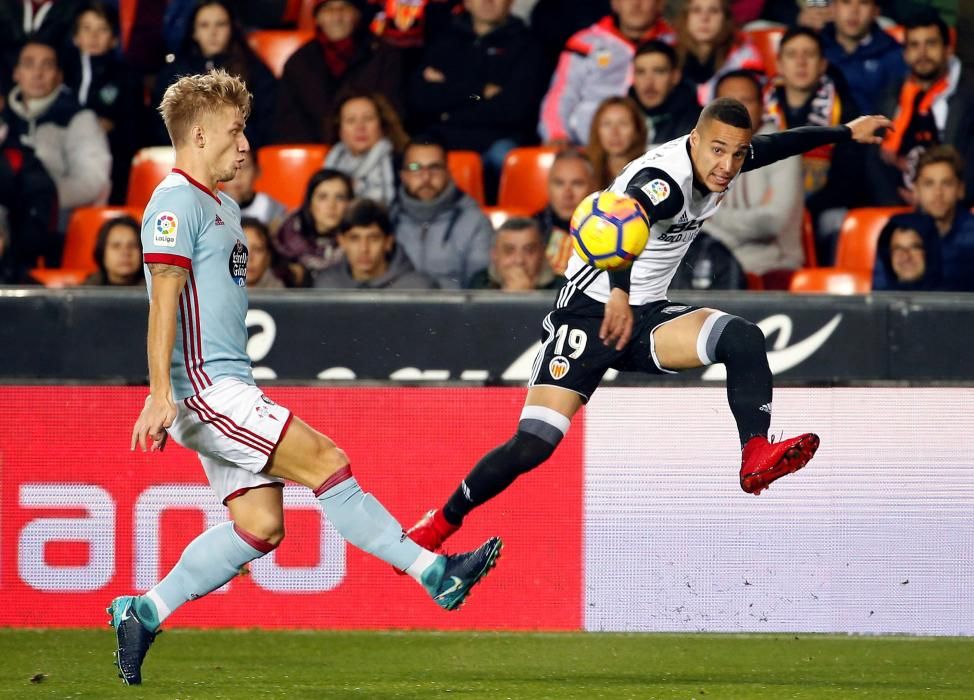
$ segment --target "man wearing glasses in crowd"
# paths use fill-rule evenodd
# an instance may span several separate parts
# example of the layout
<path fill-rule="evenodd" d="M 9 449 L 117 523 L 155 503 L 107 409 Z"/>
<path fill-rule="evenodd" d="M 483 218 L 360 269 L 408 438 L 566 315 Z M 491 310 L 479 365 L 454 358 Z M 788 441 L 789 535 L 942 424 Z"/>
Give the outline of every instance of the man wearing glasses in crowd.
<path fill-rule="evenodd" d="M 442 144 L 428 140 L 410 142 L 404 151 L 400 187 L 390 212 L 396 239 L 417 270 L 435 278 L 442 289 L 467 288 L 473 275 L 488 266 L 493 232 L 490 222 L 474 200 L 456 187 L 447 168 L 446 151 Z"/>

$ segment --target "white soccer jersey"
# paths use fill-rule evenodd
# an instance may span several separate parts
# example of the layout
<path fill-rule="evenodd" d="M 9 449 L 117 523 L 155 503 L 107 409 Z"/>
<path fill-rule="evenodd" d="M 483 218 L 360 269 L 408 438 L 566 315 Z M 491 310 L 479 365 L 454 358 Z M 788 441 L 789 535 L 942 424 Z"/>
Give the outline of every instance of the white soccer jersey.
<path fill-rule="evenodd" d="M 639 187 L 653 205 L 655 216 L 651 214 L 650 236 L 645 248 L 632 265 L 629 296 L 631 305 L 640 305 L 666 299 L 669 285 L 690 245 L 705 221 L 715 213 L 724 195 L 720 193 L 701 194 L 693 187 L 693 170 L 688 149 L 688 135 L 662 144 L 629 163 L 608 189 L 622 195 L 631 187 Z M 595 300 L 605 303 L 611 291 L 609 275 L 589 265 L 574 251 L 565 273 L 569 281 L 558 300 L 566 302 L 579 289 Z"/>

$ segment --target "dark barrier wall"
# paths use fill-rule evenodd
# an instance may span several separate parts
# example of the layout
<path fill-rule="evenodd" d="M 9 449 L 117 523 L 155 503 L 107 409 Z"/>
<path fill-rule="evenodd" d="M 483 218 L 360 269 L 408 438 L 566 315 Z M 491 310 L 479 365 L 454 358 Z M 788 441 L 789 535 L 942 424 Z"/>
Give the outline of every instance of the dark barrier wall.
<path fill-rule="evenodd" d="M 318 379 L 423 381 L 524 382 L 540 340 L 541 320 L 550 311 L 553 298 L 546 294 L 513 297 L 505 294 L 420 293 L 410 294 L 288 292 L 251 295 L 248 347 L 258 378 L 302 381 Z M 877 295 L 866 297 L 798 296 L 772 293 L 674 294 L 675 302 L 717 307 L 760 324 L 767 337 L 770 364 L 776 375 L 798 382 L 823 382 L 861 380 L 974 381 L 974 295 Z M 107 290 L 49 291 L 0 289 L 0 378 L 7 380 L 70 380 L 144 382 L 146 373 L 145 344 L 147 305 L 145 294 Z M 722 380 L 723 368 L 719 366 L 681 375 L 706 380 Z M 651 377 L 620 375 L 616 381 L 634 383 L 653 382 Z"/>

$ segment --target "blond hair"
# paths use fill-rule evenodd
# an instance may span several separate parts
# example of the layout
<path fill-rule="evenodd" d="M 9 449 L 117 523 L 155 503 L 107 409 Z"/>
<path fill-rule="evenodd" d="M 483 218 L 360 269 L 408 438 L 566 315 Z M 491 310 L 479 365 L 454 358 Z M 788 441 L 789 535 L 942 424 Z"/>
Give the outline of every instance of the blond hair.
<path fill-rule="evenodd" d="M 243 80 L 219 68 L 204 74 L 183 76 L 167 88 L 158 108 L 174 146 L 181 146 L 188 137 L 189 129 L 205 114 L 227 106 L 239 109 L 244 121 L 250 114 L 252 97 Z"/>

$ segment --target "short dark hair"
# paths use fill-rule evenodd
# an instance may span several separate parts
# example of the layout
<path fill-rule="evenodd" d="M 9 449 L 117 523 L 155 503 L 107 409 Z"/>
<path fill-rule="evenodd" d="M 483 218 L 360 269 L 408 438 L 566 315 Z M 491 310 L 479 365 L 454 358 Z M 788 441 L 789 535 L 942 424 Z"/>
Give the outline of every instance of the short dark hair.
<path fill-rule="evenodd" d="M 537 230 L 539 237 L 544 237 L 539 223 L 536 219 L 522 216 L 515 216 L 507 219 L 498 227 L 496 233 L 499 234 L 505 231 L 517 232 L 527 230 L 532 228 Z"/>
<path fill-rule="evenodd" d="M 722 74 L 715 85 L 714 94 L 719 93 L 720 86 L 727 80 L 738 78 L 748 80 L 754 85 L 759 97 L 761 96 L 763 89 L 763 82 L 759 74 L 752 70 L 744 69 L 738 69 Z"/>
<path fill-rule="evenodd" d="M 376 201 L 368 199 L 361 199 L 352 202 L 346 210 L 338 226 L 338 234 L 342 235 L 355 227 L 364 227 L 377 225 L 386 236 L 392 235 L 393 231 L 387 209 L 383 205 Z"/>
<path fill-rule="evenodd" d="M 963 158 L 954 146 L 945 144 L 941 144 L 926 149 L 919 157 L 916 167 L 916 176 L 918 177 L 923 168 L 929 165 L 943 163 L 950 166 L 958 180 L 963 182 L 964 164 Z"/>
<path fill-rule="evenodd" d="M 812 29 L 802 26 L 794 26 L 787 29 L 780 40 L 777 53 L 780 56 L 786 44 L 793 39 L 799 37 L 806 37 L 812 40 L 816 45 L 821 56 L 824 56 L 824 44 L 820 35 Z"/>
<path fill-rule="evenodd" d="M 89 13 L 94 14 L 104 20 L 110 27 L 113 37 L 118 38 L 119 32 L 119 28 L 117 12 L 114 8 L 99 0 L 91 0 L 81 7 L 76 16 L 73 31 L 76 34 L 79 29 L 82 15 Z"/>
<path fill-rule="evenodd" d="M 446 159 L 448 151 L 444 142 L 440 139 L 432 135 L 421 135 L 409 141 L 404 147 L 402 153 L 405 166 L 405 156 L 412 147 L 434 147 L 440 149 Z"/>
<path fill-rule="evenodd" d="M 272 245 L 269 228 L 265 223 L 256 217 L 248 216 L 241 217 L 240 223 L 241 229 L 251 228 L 255 229 L 268 247 L 269 249 Z"/>
<path fill-rule="evenodd" d="M 936 26 L 940 35 L 944 45 L 950 45 L 950 34 L 948 26 L 941 16 L 932 7 L 923 7 L 910 14 L 904 23 L 904 39 L 910 30 L 922 27 Z"/>
<path fill-rule="evenodd" d="M 734 98 L 717 98 L 708 104 L 702 111 L 698 120 L 698 124 L 704 123 L 715 120 L 733 127 L 752 130 L 753 126 L 749 112 L 743 104 Z"/>
<path fill-rule="evenodd" d="M 18 51 L 17 58 L 18 63 L 23 52 L 28 46 L 35 45 L 44 47 L 49 49 L 53 52 L 55 59 L 55 63 L 58 70 L 62 70 L 62 60 L 59 49 L 57 46 L 48 40 L 35 34 L 33 34 L 27 37 L 27 38 Z"/>
<path fill-rule="evenodd" d="M 634 55 L 634 59 L 642 55 L 654 53 L 663 54 L 667 59 L 672 69 L 677 67 L 678 63 L 677 55 L 675 49 L 668 44 L 659 40 L 653 39 L 644 42 L 638 46 Z"/>

